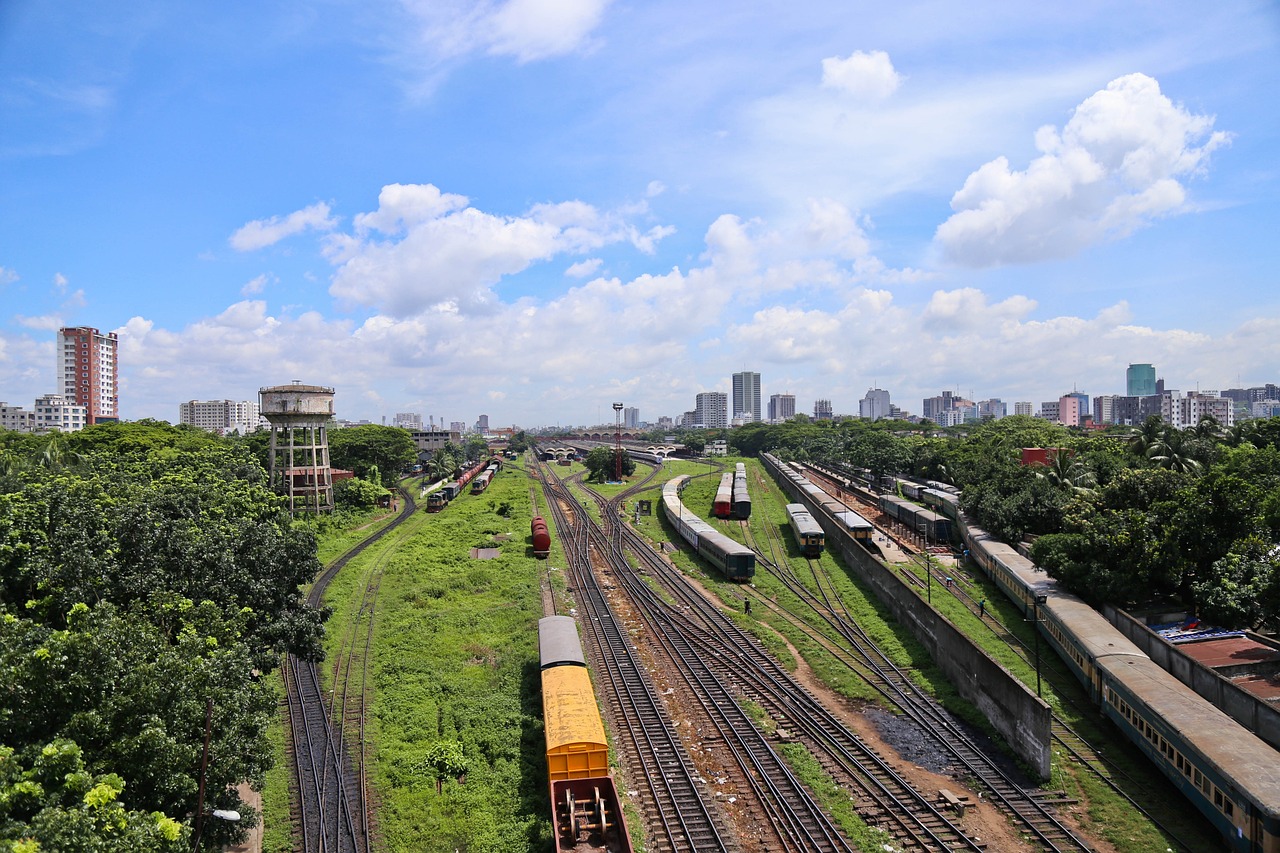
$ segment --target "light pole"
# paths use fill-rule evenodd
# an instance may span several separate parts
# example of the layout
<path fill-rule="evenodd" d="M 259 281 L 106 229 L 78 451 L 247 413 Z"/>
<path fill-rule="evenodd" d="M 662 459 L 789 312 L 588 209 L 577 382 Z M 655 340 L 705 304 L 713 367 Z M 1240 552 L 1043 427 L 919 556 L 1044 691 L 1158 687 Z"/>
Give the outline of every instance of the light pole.
<path fill-rule="evenodd" d="M 926 546 L 923 550 L 925 560 L 927 599 L 931 606 L 931 555 Z M 925 541 L 924 530 L 927 522 L 923 519 L 918 519 L 918 526 L 921 531 L 921 540 Z"/>
<path fill-rule="evenodd" d="M 1038 626 L 1040 622 L 1038 614 L 1039 606 L 1045 603 L 1047 599 L 1046 595 L 1041 594 L 1034 596 L 1033 603 L 1033 631 L 1035 643 L 1035 662 L 1037 685 L 1037 696 L 1041 698 L 1040 640 L 1039 639 L 1040 634 Z"/>

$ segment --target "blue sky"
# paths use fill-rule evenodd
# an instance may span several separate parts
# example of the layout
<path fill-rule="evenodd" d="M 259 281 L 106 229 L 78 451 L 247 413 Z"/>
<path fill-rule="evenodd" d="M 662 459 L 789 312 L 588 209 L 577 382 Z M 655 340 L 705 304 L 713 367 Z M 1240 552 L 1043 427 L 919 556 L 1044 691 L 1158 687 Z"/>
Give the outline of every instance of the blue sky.
<path fill-rule="evenodd" d="M 1210 390 L 1280 381 L 1280 108 L 1280 7 L 1273 3 L 902 3 L 725 3 L 516 0 L 505 2 L 58 3 L 9 0 L 0 12 L 0 400 L 23 406 L 55 386 L 54 337 L 59 325 L 90 325 L 121 334 L 121 415 L 174 420 L 184 399 L 253 398 L 259 387 L 296 380 L 336 386 L 339 416 L 377 420 L 403 411 L 470 423 L 482 412 L 496 425 L 586 424 L 611 419 L 611 401 L 638 406 L 645 421 L 686 411 L 699 391 L 728 390 L 732 371 L 760 371 L 763 395 L 794 392 L 800 411 L 822 396 L 847 414 L 873 385 L 909 412 L 942 390 L 1040 403 L 1069 391 L 1122 394 L 1126 364 L 1151 361 L 1170 388 Z"/>

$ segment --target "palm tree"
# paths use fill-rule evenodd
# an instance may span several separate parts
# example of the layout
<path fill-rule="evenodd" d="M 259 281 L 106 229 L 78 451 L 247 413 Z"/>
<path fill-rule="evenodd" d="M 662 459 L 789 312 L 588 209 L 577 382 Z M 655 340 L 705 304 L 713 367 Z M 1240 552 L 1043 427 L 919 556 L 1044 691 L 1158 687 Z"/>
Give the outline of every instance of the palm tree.
<path fill-rule="evenodd" d="M 1051 455 L 1049 464 L 1036 472 L 1037 477 L 1048 480 L 1052 485 L 1069 490 L 1075 494 L 1083 496 L 1092 493 L 1097 484 L 1096 474 L 1090 470 L 1086 464 L 1064 448 L 1060 449 Z"/>
<path fill-rule="evenodd" d="M 1194 457 L 1189 446 L 1182 433 L 1176 430 L 1171 430 L 1159 441 L 1147 448 L 1146 457 L 1158 466 L 1169 470 L 1187 473 L 1195 473 L 1201 470 L 1203 464 Z"/>
<path fill-rule="evenodd" d="M 1129 449 L 1137 455 L 1148 457 L 1151 446 L 1164 441 L 1169 431 L 1168 427 L 1158 415 L 1150 415 L 1141 426 L 1136 428 L 1130 433 L 1129 444 Z"/>
<path fill-rule="evenodd" d="M 65 439 L 61 438 L 59 433 L 55 432 L 51 435 L 37 459 L 39 465 L 51 471 L 58 471 L 68 467 L 77 467 L 85 463 L 85 457 L 81 454 L 67 449 Z"/>

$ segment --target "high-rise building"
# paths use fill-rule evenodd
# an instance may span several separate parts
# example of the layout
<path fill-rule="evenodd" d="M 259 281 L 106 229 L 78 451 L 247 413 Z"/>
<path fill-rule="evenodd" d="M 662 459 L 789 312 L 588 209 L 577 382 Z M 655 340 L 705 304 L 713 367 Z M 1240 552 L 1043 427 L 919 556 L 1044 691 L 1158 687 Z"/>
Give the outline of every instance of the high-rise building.
<path fill-rule="evenodd" d="M 1014 410 L 1015 415 L 1020 415 L 1031 416 L 1033 413 L 1033 403 L 1029 401 L 1018 401 L 1014 403 L 1015 412 Z"/>
<path fill-rule="evenodd" d="M 450 431 L 460 435 L 466 431 L 466 426 L 464 422 L 450 422 Z"/>
<path fill-rule="evenodd" d="M 116 333 L 102 334 L 92 327 L 64 327 L 59 330 L 56 343 L 61 395 L 68 401 L 86 408 L 88 424 L 119 419 L 118 396 L 118 339 Z"/>
<path fill-rule="evenodd" d="M 814 405 L 814 420 L 829 420 L 833 419 L 833 409 L 830 399 L 817 399 Z"/>
<path fill-rule="evenodd" d="M 396 413 L 393 422 L 394 426 L 410 430 L 421 430 L 423 427 L 422 415 L 418 413 Z"/>
<path fill-rule="evenodd" d="M 729 425 L 728 410 L 728 395 L 723 392 L 703 392 L 696 395 L 694 415 L 695 425 L 700 425 L 707 428 L 725 428 Z"/>
<path fill-rule="evenodd" d="M 876 388 L 869 389 L 859 405 L 859 414 L 860 418 L 875 420 L 888 417 L 891 411 L 890 395 L 888 391 Z"/>
<path fill-rule="evenodd" d="M 1085 420 L 1090 414 L 1088 395 L 1077 392 L 1071 392 L 1061 397 L 1058 402 L 1058 422 L 1068 426 L 1082 426 Z"/>
<path fill-rule="evenodd" d="M 256 401 L 242 401 L 224 400 L 202 401 L 191 400 L 179 404 L 179 422 L 220 434 L 227 434 L 237 432 L 243 435 L 258 429 L 260 418 L 260 404 Z"/>
<path fill-rule="evenodd" d="M 1129 364 L 1126 374 L 1126 396 L 1150 396 L 1157 393 L 1155 368 L 1152 364 Z"/>
<path fill-rule="evenodd" d="M 795 396 L 791 394 L 775 394 L 770 396 L 768 411 L 769 420 L 773 422 L 785 422 L 795 417 Z"/>
<path fill-rule="evenodd" d="M 998 420 L 1004 418 L 1007 414 L 1007 405 L 1001 400 L 997 398 L 990 398 L 992 399 L 978 402 L 978 409 L 979 418 L 990 418 L 994 420 Z"/>
<path fill-rule="evenodd" d="M 487 434 L 489 431 L 489 418 L 487 414 L 480 414 L 476 423 L 475 431 L 481 434 Z"/>
<path fill-rule="evenodd" d="M 624 427 L 631 429 L 639 428 L 640 423 L 638 407 L 625 407 L 623 411 L 623 423 Z"/>
<path fill-rule="evenodd" d="M 1060 401 L 1047 401 L 1040 404 L 1039 418 L 1053 422 L 1058 422 L 1060 414 Z"/>
<path fill-rule="evenodd" d="M 745 371 L 733 374 L 732 379 L 732 388 L 733 400 L 732 417 L 747 420 L 760 421 L 761 414 L 760 373 Z"/>

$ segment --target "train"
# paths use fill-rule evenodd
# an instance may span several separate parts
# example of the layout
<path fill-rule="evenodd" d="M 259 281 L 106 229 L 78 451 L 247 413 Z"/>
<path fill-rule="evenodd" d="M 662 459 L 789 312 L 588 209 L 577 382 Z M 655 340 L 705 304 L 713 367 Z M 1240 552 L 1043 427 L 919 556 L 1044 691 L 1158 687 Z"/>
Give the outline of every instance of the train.
<path fill-rule="evenodd" d="M 711 525 L 685 507 L 680 498 L 680 493 L 691 478 L 687 475 L 680 475 L 664 484 L 662 494 L 662 508 L 667 519 L 698 554 L 708 561 L 730 580 L 747 581 L 755 574 L 756 555 L 752 550 L 715 530 Z"/>
<path fill-rule="evenodd" d="M 941 500 L 941 507 L 951 515 L 970 558 L 1023 610 L 1083 685 L 1102 712 L 1126 735 L 1222 834 L 1228 849 L 1241 853 L 1280 853 L 1280 753 L 1155 663 L 1088 603 L 1064 590 L 1011 545 L 999 541 L 967 519 L 955 501 Z"/>
<path fill-rule="evenodd" d="M 488 487 L 496 475 L 501 469 L 501 460 L 495 457 L 489 460 L 482 473 L 476 476 L 472 484 L 471 490 L 472 494 L 479 494 L 484 492 Z"/>
<path fill-rule="evenodd" d="M 449 481 L 428 496 L 425 512 L 440 512 L 454 499 L 463 492 L 466 486 L 486 466 L 486 461 L 481 460 L 459 474 L 456 480 Z"/>
<path fill-rule="evenodd" d="M 772 465 L 785 477 L 841 525 L 852 538 L 864 543 L 870 543 L 874 538 L 874 525 L 864 517 L 811 482 L 808 478 L 803 468 L 793 463 L 786 463 L 769 456 Z"/>
<path fill-rule="evenodd" d="M 551 545 L 551 539 L 546 521 L 542 516 L 535 516 L 531 522 L 531 535 L 533 556 L 544 559 L 549 556 Z"/>
<path fill-rule="evenodd" d="M 730 473 L 723 473 L 712 506 L 712 513 L 717 517 L 723 519 L 729 518 L 733 511 L 732 489 L 734 476 Z"/>
<path fill-rule="evenodd" d="M 814 519 L 810 512 L 803 504 L 793 503 L 786 505 L 786 510 L 791 527 L 802 552 L 806 557 L 816 558 L 821 554 L 824 546 L 825 536 L 823 529 Z"/>
<path fill-rule="evenodd" d="M 879 497 L 879 505 L 882 512 L 900 522 L 913 532 L 923 534 L 927 540 L 945 543 L 950 541 L 952 536 L 952 522 L 950 518 L 914 502 L 894 495 L 886 494 Z"/>
<path fill-rule="evenodd" d="M 749 519 L 751 512 L 751 501 L 745 464 L 740 462 L 736 464 L 735 472 L 733 476 L 732 487 L 733 514 L 736 518 L 744 520 Z"/>
<path fill-rule="evenodd" d="M 608 758 L 608 743 L 574 619 L 566 616 L 549 616 L 538 621 L 538 632 L 547 770 L 554 833 L 557 840 L 557 850 L 576 851 L 583 847 L 615 853 L 633 853 Z"/>

